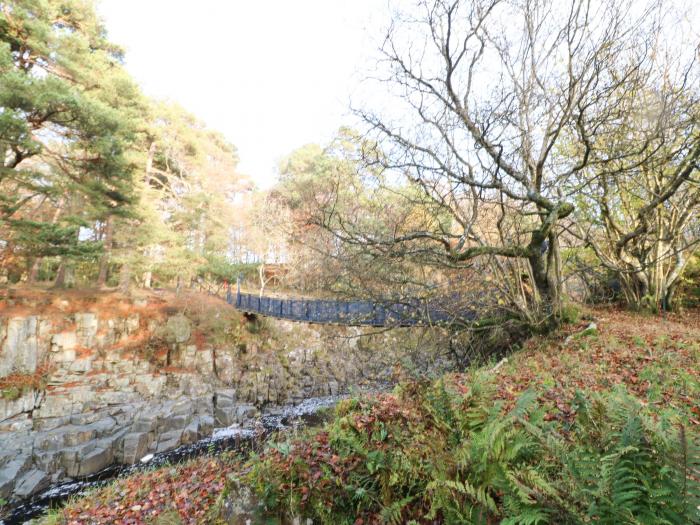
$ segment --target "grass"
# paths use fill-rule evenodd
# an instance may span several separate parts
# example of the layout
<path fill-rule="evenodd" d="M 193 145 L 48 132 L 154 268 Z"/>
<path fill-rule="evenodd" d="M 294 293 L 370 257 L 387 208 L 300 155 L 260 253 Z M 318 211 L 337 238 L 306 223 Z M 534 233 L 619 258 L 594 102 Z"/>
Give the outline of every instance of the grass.
<path fill-rule="evenodd" d="M 521 394 L 528 388 L 539 390 L 542 401 L 567 405 L 578 390 L 597 391 L 623 385 L 642 402 L 651 404 L 660 410 L 670 408 L 676 411 L 693 426 L 700 425 L 700 326 L 696 313 L 687 317 L 643 317 L 623 311 L 609 309 L 595 311 L 597 318 L 597 333 L 583 336 L 581 330 L 586 325 L 568 327 L 568 333 L 559 333 L 547 338 L 530 340 L 522 351 L 514 354 L 506 365 L 499 369 L 499 397 L 505 400 Z M 466 384 L 471 376 L 467 374 L 457 374 L 457 380 Z M 573 332 L 582 336 L 566 339 Z"/>
<path fill-rule="evenodd" d="M 19 399 L 25 392 L 33 390 L 41 390 L 45 386 L 45 382 L 49 372 L 48 368 L 41 366 L 32 374 L 16 373 L 0 378 L 0 397 L 5 400 L 12 401 Z"/>
<path fill-rule="evenodd" d="M 13 385 L 0 389 L 0 397 L 8 401 L 12 401 L 16 400 L 20 398 L 22 394 L 22 389 L 15 385 Z"/>

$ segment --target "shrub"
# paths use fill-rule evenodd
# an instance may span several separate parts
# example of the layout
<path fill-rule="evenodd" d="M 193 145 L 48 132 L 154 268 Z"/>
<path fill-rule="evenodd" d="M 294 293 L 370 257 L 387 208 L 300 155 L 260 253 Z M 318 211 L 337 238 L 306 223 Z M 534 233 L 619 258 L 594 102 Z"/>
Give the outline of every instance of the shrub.
<path fill-rule="evenodd" d="M 306 438 L 274 444 L 252 462 L 248 477 L 269 512 L 279 515 L 300 515 L 325 523 L 464 523 L 487 524 L 603 523 L 677 524 L 698 522 L 700 457 L 697 437 L 671 418 L 654 420 L 639 402 L 622 390 L 592 395 L 576 395 L 577 416 L 572 424 L 551 418 L 530 390 L 510 408 L 494 398 L 494 384 L 479 376 L 468 388 L 440 383 L 404 383 L 391 395 L 340 403 L 335 418 L 323 431 L 310 434 Z"/>

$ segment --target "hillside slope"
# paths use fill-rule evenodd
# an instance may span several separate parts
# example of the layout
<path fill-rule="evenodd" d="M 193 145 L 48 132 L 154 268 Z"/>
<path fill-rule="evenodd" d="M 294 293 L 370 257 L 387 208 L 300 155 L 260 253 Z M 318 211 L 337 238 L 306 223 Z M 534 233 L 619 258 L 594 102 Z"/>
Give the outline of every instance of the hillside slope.
<path fill-rule="evenodd" d="M 643 316 L 613 309 L 597 309 L 589 313 L 596 327 L 583 320 L 547 338 L 534 338 L 507 360 L 448 375 L 435 382 L 405 381 L 391 393 L 341 402 L 331 423 L 300 436 L 282 437 L 244 465 L 237 458 L 202 458 L 183 467 L 184 479 L 177 468 L 119 481 L 115 485 L 78 500 L 52 516 L 52 523 L 158 522 L 183 523 L 242 523 L 248 517 L 267 523 L 288 523 L 295 516 L 310 517 L 314 523 L 590 523 L 693 523 L 699 519 L 700 491 L 700 317 L 696 311 L 682 316 L 657 317 Z"/>

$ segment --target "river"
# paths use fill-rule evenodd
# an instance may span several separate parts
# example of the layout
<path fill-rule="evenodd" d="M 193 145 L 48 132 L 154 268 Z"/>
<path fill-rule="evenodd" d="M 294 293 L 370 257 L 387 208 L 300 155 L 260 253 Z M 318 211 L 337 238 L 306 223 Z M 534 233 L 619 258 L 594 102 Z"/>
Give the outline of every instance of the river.
<path fill-rule="evenodd" d="M 82 494 L 89 490 L 106 484 L 115 478 L 131 475 L 145 469 L 149 469 L 167 464 L 179 463 L 207 453 L 214 454 L 228 450 L 238 450 L 245 452 L 262 444 L 273 432 L 289 430 L 302 426 L 311 426 L 320 424 L 324 419 L 321 411 L 334 405 L 346 396 L 329 396 L 307 399 L 297 405 L 292 405 L 265 410 L 252 426 L 215 429 L 210 437 L 160 454 L 149 454 L 133 465 L 113 465 L 99 472 L 84 478 L 57 484 L 34 496 L 9 507 L 0 519 L 0 525 L 22 525 L 44 513 L 49 509 L 59 506 L 70 497 Z"/>

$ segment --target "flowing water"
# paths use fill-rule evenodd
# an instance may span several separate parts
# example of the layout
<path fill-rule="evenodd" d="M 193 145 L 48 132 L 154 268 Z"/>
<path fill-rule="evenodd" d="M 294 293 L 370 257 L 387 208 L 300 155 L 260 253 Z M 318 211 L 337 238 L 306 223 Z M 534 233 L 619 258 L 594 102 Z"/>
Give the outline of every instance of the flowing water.
<path fill-rule="evenodd" d="M 13 505 L 0 521 L 0 525 L 21 525 L 66 501 L 69 497 L 82 494 L 88 490 L 108 483 L 116 477 L 127 476 L 142 470 L 168 464 L 179 463 L 207 453 L 214 454 L 228 450 L 248 451 L 269 436 L 272 432 L 289 430 L 301 426 L 312 426 L 323 422 L 322 409 L 334 406 L 344 396 L 328 396 L 330 397 L 310 398 L 297 405 L 282 407 L 273 411 L 264 412 L 255 425 L 242 428 L 234 427 L 216 429 L 211 436 L 189 445 L 185 445 L 170 451 L 146 456 L 138 463 L 131 465 L 113 465 L 100 472 L 84 478 L 55 485 L 29 499 Z"/>

